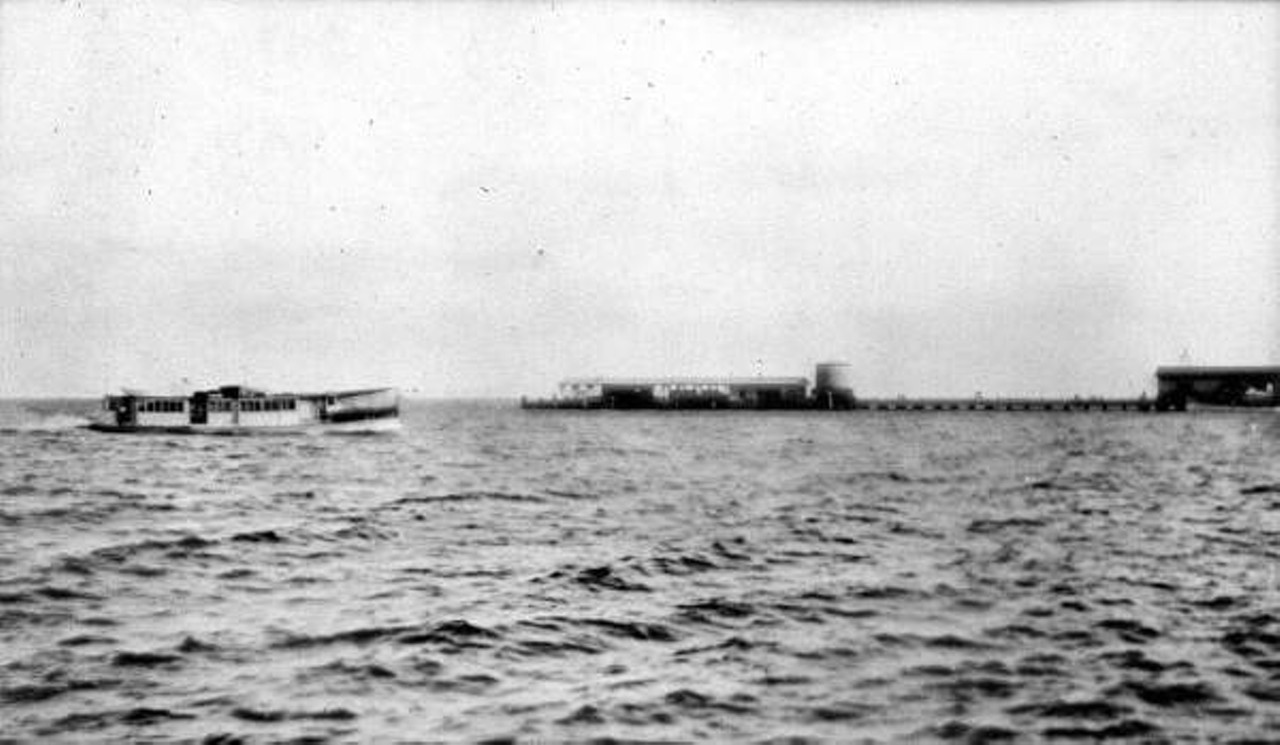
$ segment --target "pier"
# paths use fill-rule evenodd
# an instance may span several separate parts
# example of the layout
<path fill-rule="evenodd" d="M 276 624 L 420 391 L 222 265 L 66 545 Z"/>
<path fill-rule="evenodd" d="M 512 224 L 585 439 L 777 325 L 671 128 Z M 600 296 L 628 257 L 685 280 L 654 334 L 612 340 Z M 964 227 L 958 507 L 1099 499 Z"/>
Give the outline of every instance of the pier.
<path fill-rule="evenodd" d="M 1099 397 L 986 397 L 979 395 L 967 398 L 927 397 L 855 397 L 852 370 L 846 362 L 826 362 L 817 364 L 812 388 L 804 377 L 755 377 L 571 378 L 561 382 L 556 397 L 542 399 L 520 399 L 523 409 L 605 410 L 777 410 L 927 412 L 957 411 L 990 412 L 1157 412 L 1205 408 L 1242 410 L 1280 407 L 1280 366 L 1240 367 L 1161 367 L 1156 370 L 1156 395 L 1125 398 Z"/>
<path fill-rule="evenodd" d="M 716 400 L 660 402 L 648 401 L 641 404 L 630 400 L 619 402 L 607 398 L 589 399 L 583 398 L 521 399 L 521 407 L 527 409 L 582 410 L 747 410 L 756 411 L 765 410 L 915 412 L 971 411 L 976 412 L 1156 412 L 1155 400 L 1147 398 L 880 398 L 857 399 L 842 406 L 831 406 L 817 397 L 805 400 L 768 405 Z"/>

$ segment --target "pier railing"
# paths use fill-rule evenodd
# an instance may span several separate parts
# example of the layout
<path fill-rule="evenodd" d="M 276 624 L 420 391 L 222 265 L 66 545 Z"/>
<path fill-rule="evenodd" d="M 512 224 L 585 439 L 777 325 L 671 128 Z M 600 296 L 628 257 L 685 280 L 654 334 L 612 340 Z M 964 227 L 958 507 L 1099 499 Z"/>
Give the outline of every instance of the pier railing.
<path fill-rule="evenodd" d="M 1146 398 L 1080 398 L 1003 397 L 999 398 L 890 398 L 858 399 L 852 407 L 858 410 L 891 411 L 1106 411 L 1154 411 L 1154 401 Z"/>

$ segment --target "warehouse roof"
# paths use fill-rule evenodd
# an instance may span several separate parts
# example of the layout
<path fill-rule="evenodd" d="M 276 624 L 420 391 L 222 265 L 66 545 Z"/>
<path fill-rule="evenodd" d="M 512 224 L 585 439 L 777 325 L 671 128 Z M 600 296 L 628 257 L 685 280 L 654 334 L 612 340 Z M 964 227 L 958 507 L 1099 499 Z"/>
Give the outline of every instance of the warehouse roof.
<path fill-rule="evenodd" d="M 1217 377 L 1240 376 L 1280 376 L 1280 366 L 1165 366 L 1156 368 L 1157 377 Z"/>
<path fill-rule="evenodd" d="M 572 378 L 562 381 L 560 385 L 581 385 L 631 387 L 721 385 L 739 388 L 760 387 L 806 387 L 809 381 L 803 377 L 761 377 L 600 377 Z"/>

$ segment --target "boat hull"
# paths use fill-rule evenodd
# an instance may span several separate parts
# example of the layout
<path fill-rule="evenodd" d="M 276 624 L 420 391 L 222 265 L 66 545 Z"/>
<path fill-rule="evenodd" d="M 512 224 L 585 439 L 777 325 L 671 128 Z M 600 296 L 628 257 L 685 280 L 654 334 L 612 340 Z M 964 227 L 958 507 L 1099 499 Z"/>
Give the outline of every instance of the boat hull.
<path fill-rule="evenodd" d="M 397 415 L 373 418 L 369 417 L 338 422 L 329 422 L 282 426 L 240 426 L 194 425 L 161 426 L 139 425 L 121 425 L 99 422 L 84 425 L 86 429 L 101 433 L 119 434 L 202 435 L 218 435 L 222 436 L 241 435 L 334 434 L 356 434 L 400 431 L 402 425 Z"/>

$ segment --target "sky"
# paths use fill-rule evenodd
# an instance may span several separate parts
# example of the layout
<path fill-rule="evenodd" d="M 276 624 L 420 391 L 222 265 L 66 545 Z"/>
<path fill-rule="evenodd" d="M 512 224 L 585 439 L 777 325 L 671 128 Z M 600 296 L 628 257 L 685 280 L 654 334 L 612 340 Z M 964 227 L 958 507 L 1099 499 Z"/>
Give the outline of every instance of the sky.
<path fill-rule="evenodd" d="M 1271 3 L 617 2 L 227 2 L 0 2 L 0 396 L 96 395 L 125 386 L 165 390 L 238 382 L 293 391 L 390 384 L 424 397 L 549 395 L 560 378 L 588 375 L 806 375 L 818 361 L 848 361 L 859 395 L 1133 395 L 1153 389 L 1158 364 L 1280 364 L 1280 5 Z"/>

